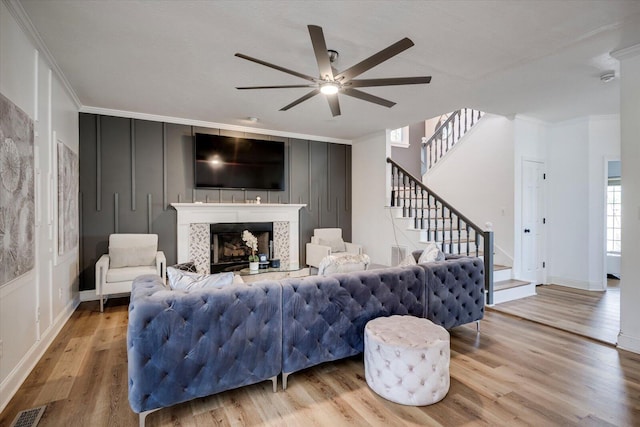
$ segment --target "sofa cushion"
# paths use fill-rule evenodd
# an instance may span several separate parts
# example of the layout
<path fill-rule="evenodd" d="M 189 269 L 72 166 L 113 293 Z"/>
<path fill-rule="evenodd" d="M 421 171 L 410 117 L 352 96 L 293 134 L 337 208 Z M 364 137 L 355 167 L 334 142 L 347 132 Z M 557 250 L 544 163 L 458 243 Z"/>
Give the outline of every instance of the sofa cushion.
<path fill-rule="evenodd" d="M 318 267 L 318 275 L 320 276 L 338 273 L 345 273 L 365 270 L 370 262 L 369 256 L 365 254 L 337 253 L 324 257 L 321 261 Z"/>
<path fill-rule="evenodd" d="M 344 240 L 340 237 L 341 238 L 329 239 L 319 238 L 318 240 L 318 244 L 324 246 L 328 246 L 332 249 L 331 250 L 332 253 L 337 252 L 345 252 L 346 250 L 346 246 Z"/>
<path fill-rule="evenodd" d="M 417 262 L 420 264 L 428 262 L 442 261 L 446 258 L 444 254 L 435 242 L 429 242 L 424 249 L 421 254 Z"/>
<path fill-rule="evenodd" d="M 195 263 L 192 261 L 187 261 L 189 262 L 179 263 L 172 266 L 170 266 L 179 270 L 185 271 L 193 273 L 198 273 Z"/>
<path fill-rule="evenodd" d="M 172 267 L 167 267 L 167 273 L 169 285 L 172 289 L 178 289 L 187 290 L 214 287 L 223 287 L 232 284 L 234 279 L 234 273 L 229 272 L 214 274 L 201 274 L 193 273 L 177 269 Z"/>
<path fill-rule="evenodd" d="M 115 268 L 141 266 L 155 265 L 157 250 L 157 246 L 153 245 L 148 245 L 144 246 L 118 247 L 109 246 L 110 268 Z"/>
<path fill-rule="evenodd" d="M 155 266 L 138 266 L 134 267 L 111 268 L 107 270 L 106 278 L 106 282 L 109 283 L 119 282 L 132 281 L 139 276 L 143 275 L 152 274 L 157 274 L 157 270 Z"/>

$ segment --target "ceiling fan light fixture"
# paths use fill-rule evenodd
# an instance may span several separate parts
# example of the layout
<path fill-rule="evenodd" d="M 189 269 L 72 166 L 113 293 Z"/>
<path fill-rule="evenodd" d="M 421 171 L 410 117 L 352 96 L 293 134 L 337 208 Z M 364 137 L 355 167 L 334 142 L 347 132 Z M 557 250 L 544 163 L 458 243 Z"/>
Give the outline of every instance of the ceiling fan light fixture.
<path fill-rule="evenodd" d="M 333 95 L 338 93 L 340 87 L 338 83 L 336 82 L 331 81 L 329 82 L 323 83 L 320 88 L 321 93 L 322 93 L 326 95 Z"/>

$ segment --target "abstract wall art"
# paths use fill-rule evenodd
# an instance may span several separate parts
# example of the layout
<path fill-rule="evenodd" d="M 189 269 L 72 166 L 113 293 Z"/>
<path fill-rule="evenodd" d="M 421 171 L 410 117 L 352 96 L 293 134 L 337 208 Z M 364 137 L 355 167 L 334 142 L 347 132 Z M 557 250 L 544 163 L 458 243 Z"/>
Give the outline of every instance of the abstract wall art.
<path fill-rule="evenodd" d="M 78 231 L 78 204 L 79 182 L 79 162 L 78 155 L 69 148 L 63 142 L 57 141 L 57 160 L 58 171 L 57 175 L 58 191 L 58 257 L 68 253 L 77 246 L 79 234 Z"/>
<path fill-rule="evenodd" d="M 30 117 L 0 93 L 0 285 L 7 283 L 33 269 L 35 260 L 35 220 L 34 175 L 34 139 L 33 122 Z"/>

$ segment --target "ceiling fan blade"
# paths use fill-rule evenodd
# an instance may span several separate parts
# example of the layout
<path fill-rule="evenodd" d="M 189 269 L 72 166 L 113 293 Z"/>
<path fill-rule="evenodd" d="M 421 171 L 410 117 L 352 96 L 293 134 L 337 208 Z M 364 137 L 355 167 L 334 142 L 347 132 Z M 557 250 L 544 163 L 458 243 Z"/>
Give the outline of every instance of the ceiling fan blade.
<path fill-rule="evenodd" d="M 323 31 L 321 27 L 314 25 L 308 25 L 308 28 L 318 67 L 321 79 L 333 81 L 334 80 L 332 68 Z"/>
<path fill-rule="evenodd" d="M 235 56 L 244 59 L 266 66 L 298 77 L 314 82 L 318 80 L 312 77 L 292 70 L 279 66 L 263 61 L 240 53 L 236 53 Z"/>
<path fill-rule="evenodd" d="M 341 92 L 346 95 L 350 96 L 366 101 L 390 108 L 394 106 L 396 103 L 355 89 L 343 88 Z"/>
<path fill-rule="evenodd" d="M 343 84 L 368 70 L 385 61 L 413 46 L 415 44 L 408 38 L 403 38 L 403 39 L 364 60 L 335 76 L 336 80 L 342 79 Z"/>
<path fill-rule="evenodd" d="M 292 88 L 299 88 L 316 87 L 316 85 L 314 84 L 310 84 L 306 85 L 302 84 L 303 85 L 287 85 L 265 86 L 259 86 L 241 87 L 237 87 L 235 88 L 241 90 L 252 89 L 271 89 Z"/>
<path fill-rule="evenodd" d="M 422 77 L 413 77 L 391 78 L 366 79 L 352 80 L 346 85 L 349 87 L 364 87 L 385 86 L 400 85 L 423 84 L 428 84 L 431 80 L 431 76 L 426 76 Z"/>
<path fill-rule="evenodd" d="M 320 91 L 320 90 L 316 88 L 310 92 L 294 101 L 291 103 L 280 109 L 280 111 L 286 111 L 295 106 L 311 98 L 321 92 Z"/>
<path fill-rule="evenodd" d="M 333 117 L 340 116 L 341 114 L 339 102 L 337 94 L 332 94 L 334 95 L 327 95 L 326 97 L 330 107 L 332 114 Z"/>

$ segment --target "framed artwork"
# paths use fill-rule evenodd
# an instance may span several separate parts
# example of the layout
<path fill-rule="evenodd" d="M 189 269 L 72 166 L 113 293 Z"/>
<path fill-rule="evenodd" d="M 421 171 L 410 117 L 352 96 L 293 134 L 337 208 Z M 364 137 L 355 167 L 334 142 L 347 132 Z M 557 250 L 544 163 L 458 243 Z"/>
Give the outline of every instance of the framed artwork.
<path fill-rule="evenodd" d="M 5 284 L 33 269 L 35 262 L 35 202 L 34 179 L 34 127 L 32 119 L 7 98 L 0 94 L 0 286 Z"/>
<path fill-rule="evenodd" d="M 78 244 L 79 233 L 78 231 L 79 219 L 78 208 L 79 180 L 79 162 L 78 155 L 74 152 L 61 141 L 57 139 L 57 191 L 58 195 L 57 206 L 58 215 L 57 222 L 57 253 L 58 259 L 63 256 L 71 252 Z"/>

